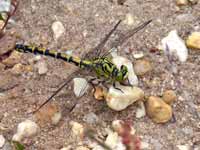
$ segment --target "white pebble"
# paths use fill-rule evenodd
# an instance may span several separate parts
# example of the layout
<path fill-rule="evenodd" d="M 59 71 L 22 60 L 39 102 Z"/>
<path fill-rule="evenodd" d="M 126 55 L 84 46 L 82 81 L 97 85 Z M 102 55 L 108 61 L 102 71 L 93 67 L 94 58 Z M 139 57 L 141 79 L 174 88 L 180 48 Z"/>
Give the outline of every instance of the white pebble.
<path fill-rule="evenodd" d="M 121 89 L 122 91 L 119 90 L 113 87 L 110 87 L 106 97 L 106 101 L 108 106 L 112 109 L 118 111 L 124 110 L 126 108 L 130 105 L 139 100 L 143 99 L 144 95 L 144 91 L 137 87 L 133 87 L 127 86 L 117 85 L 117 88 Z"/>
<path fill-rule="evenodd" d="M 136 86 L 138 85 L 138 79 L 134 71 L 133 65 L 131 61 L 124 57 L 119 56 L 114 53 L 112 53 L 113 57 L 112 62 L 116 65 L 119 70 L 121 66 L 124 65 L 128 68 L 128 79 L 131 85 Z"/>
<path fill-rule="evenodd" d="M 3 135 L 0 135 L 0 148 L 2 148 L 3 147 L 5 143 L 5 139 Z"/>
<path fill-rule="evenodd" d="M 79 123 L 74 121 L 70 121 L 70 124 L 72 132 L 75 136 L 82 137 L 83 135 L 84 129 L 83 125 Z"/>
<path fill-rule="evenodd" d="M 9 12 L 11 7 L 11 1 L 5 0 L 1 0 L 0 3 L 0 12 Z"/>
<path fill-rule="evenodd" d="M 28 137 L 34 136 L 38 131 L 39 129 L 38 125 L 34 122 L 30 120 L 25 120 L 25 121 L 20 123 L 19 125 L 18 123 L 17 132 L 13 137 L 12 140 L 17 141 L 19 141 L 20 142 L 23 138 Z"/>
<path fill-rule="evenodd" d="M 164 50 L 165 54 L 170 55 L 176 56 L 179 60 L 179 61 L 184 62 L 187 60 L 188 56 L 188 49 L 187 49 L 184 41 L 179 37 L 177 31 L 175 30 L 171 30 L 173 31 L 169 32 L 168 36 L 164 37 L 161 42 L 162 42 L 162 49 Z"/>
<path fill-rule="evenodd" d="M 126 149 L 125 145 L 123 145 L 121 137 L 119 136 L 117 132 L 110 132 L 107 137 L 105 143 L 105 144 L 111 148 L 111 149 L 116 150 L 126 150 Z"/>
<path fill-rule="evenodd" d="M 65 29 L 62 23 L 58 21 L 57 21 L 52 24 L 52 28 L 54 35 L 54 39 L 57 40 L 65 31 Z"/>
<path fill-rule="evenodd" d="M 38 61 L 36 64 L 37 70 L 38 68 L 38 73 L 41 75 L 46 74 L 48 70 L 47 65 L 45 61 Z"/>
<path fill-rule="evenodd" d="M 133 14 L 128 13 L 128 15 L 127 13 L 124 21 L 124 23 L 130 26 L 132 26 L 134 23 L 134 19 L 132 15 Z"/>
<path fill-rule="evenodd" d="M 62 116 L 61 112 L 56 112 L 51 118 L 52 124 L 56 125 L 56 123 L 57 125 L 60 120 Z"/>
<path fill-rule="evenodd" d="M 143 142 L 141 142 L 141 148 L 142 150 L 145 149 L 151 148 L 150 147 L 149 143 Z"/>
<path fill-rule="evenodd" d="M 75 78 L 73 79 L 74 83 L 74 92 L 76 96 L 76 97 L 80 97 L 84 95 L 84 94 L 87 90 L 89 87 L 87 80 L 83 78 Z"/>
<path fill-rule="evenodd" d="M 133 53 L 133 57 L 136 59 L 139 59 L 144 57 L 144 53 L 142 52 L 138 53 Z"/>
<path fill-rule="evenodd" d="M 188 145 L 177 145 L 178 150 L 190 150 L 190 146 Z"/>
<path fill-rule="evenodd" d="M 139 105 L 141 105 L 137 108 L 136 113 L 136 118 L 141 118 L 145 116 L 146 114 L 145 107 L 143 102 L 140 102 Z"/>

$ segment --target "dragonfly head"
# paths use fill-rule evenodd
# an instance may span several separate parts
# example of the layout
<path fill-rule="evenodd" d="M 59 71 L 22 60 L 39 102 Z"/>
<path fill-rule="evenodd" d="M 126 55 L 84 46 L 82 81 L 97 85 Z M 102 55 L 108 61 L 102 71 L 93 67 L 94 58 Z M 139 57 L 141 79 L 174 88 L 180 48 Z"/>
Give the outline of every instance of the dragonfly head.
<path fill-rule="evenodd" d="M 120 69 L 117 77 L 117 81 L 121 82 L 127 79 L 128 75 L 128 70 L 127 66 L 123 65 L 120 67 Z"/>

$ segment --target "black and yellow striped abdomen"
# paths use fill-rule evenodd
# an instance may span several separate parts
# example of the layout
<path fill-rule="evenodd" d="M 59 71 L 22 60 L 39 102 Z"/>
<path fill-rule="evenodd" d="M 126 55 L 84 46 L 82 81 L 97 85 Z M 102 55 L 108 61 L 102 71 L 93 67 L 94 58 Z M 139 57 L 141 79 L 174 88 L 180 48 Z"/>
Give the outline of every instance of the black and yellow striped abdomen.
<path fill-rule="evenodd" d="M 65 53 L 61 53 L 54 50 L 50 50 L 48 49 L 31 46 L 20 44 L 16 44 L 15 48 L 17 51 L 26 53 L 28 52 L 36 54 L 44 55 L 56 58 L 56 59 L 60 59 L 73 64 L 81 68 L 89 68 L 95 71 L 98 77 L 103 77 L 114 82 L 117 81 L 122 82 L 120 81 L 124 81 L 127 77 L 128 73 L 128 70 L 126 66 L 122 65 L 120 69 L 117 68 L 116 65 L 111 62 L 108 58 L 104 57 L 97 58 L 91 61 L 87 60 L 83 60 L 77 57 L 75 57 L 68 55 Z"/>
<path fill-rule="evenodd" d="M 77 66 L 81 68 L 87 67 L 91 67 L 92 63 L 91 61 L 83 60 L 79 59 L 81 58 L 71 56 L 64 53 L 57 52 L 56 50 L 52 50 L 43 48 L 35 47 L 36 46 L 31 46 L 20 44 L 16 44 L 15 49 L 20 52 L 24 52 L 24 53 L 28 52 L 36 54 L 44 55 L 56 58 L 56 59 L 60 59 L 70 63 L 72 63 Z"/>

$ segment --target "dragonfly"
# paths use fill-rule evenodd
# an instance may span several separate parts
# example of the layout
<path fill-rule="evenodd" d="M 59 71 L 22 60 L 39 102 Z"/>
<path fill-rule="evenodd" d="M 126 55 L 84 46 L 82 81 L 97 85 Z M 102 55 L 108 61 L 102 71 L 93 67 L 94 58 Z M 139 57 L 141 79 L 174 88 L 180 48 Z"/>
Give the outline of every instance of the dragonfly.
<path fill-rule="evenodd" d="M 104 46 L 108 40 L 109 38 L 117 28 L 121 22 L 121 20 L 119 20 L 115 26 L 112 29 L 103 39 L 93 50 L 88 52 L 81 60 L 81 58 L 72 56 L 65 53 L 59 52 L 55 50 L 40 47 L 29 45 L 20 44 L 16 44 L 14 49 L 19 52 L 26 53 L 32 53 L 36 55 L 38 54 L 47 56 L 62 60 L 64 61 L 75 65 L 82 69 L 91 70 L 95 72 L 97 78 L 93 78 L 92 80 L 102 78 L 106 81 L 110 81 L 113 85 L 115 88 L 115 82 L 117 82 L 121 83 L 128 79 L 128 69 L 125 65 L 121 65 L 120 69 L 114 64 L 112 63 L 111 59 L 106 56 L 108 56 L 110 52 L 108 51 L 101 55 L 102 52 L 101 52 Z M 133 36 L 134 34 L 142 29 L 149 24 L 152 20 L 149 20 L 128 32 L 123 37 L 118 40 L 114 46 L 113 44 L 113 48 L 117 48 L 118 46 L 123 44 L 126 40 Z M 59 88 L 43 103 L 34 111 L 34 113 L 41 109 L 44 105 L 45 105 L 56 95 L 70 82 L 71 78 L 68 78 L 65 83 Z M 78 70 L 71 74 L 77 74 Z M 92 59 L 84 59 L 86 58 L 90 58 Z"/>

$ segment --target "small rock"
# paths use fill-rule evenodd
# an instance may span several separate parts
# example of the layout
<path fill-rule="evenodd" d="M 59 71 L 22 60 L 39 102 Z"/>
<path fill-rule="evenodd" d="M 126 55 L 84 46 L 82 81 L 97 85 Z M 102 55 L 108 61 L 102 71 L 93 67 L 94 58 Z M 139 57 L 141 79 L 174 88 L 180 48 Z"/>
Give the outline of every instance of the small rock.
<path fill-rule="evenodd" d="M 86 114 L 83 119 L 83 120 L 89 124 L 93 124 L 97 123 L 99 119 L 98 120 L 98 116 L 94 113 L 90 112 L 91 113 Z"/>
<path fill-rule="evenodd" d="M 110 108 L 114 110 L 119 111 L 123 110 L 130 105 L 139 100 L 142 100 L 144 97 L 144 91 L 137 87 L 124 86 L 120 85 L 116 87 L 120 89 L 117 89 L 113 87 L 109 88 L 109 90 L 107 94 L 106 99 L 107 104 Z M 122 91 L 118 90 L 121 89 Z"/>
<path fill-rule="evenodd" d="M 167 104 L 160 98 L 155 96 L 150 96 L 147 101 L 146 104 L 146 110 L 149 117 L 152 118 L 153 121 L 157 123 L 164 123 L 168 121 L 172 118 L 172 108 Z"/>
<path fill-rule="evenodd" d="M 167 90 L 165 91 L 164 91 L 162 99 L 164 100 L 164 102 L 170 105 L 174 103 L 174 102 L 177 98 L 176 93 L 172 90 Z"/>
<path fill-rule="evenodd" d="M 4 25 L 4 21 L 0 20 L 0 29 L 2 29 Z"/>
<path fill-rule="evenodd" d="M 136 75 L 140 75 L 140 76 L 144 75 L 152 70 L 152 67 L 150 62 L 146 60 L 137 60 L 135 63 L 134 68 Z"/>
<path fill-rule="evenodd" d="M 141 150 L 150 148 L 150 147 L 149 143 L 143 142 L 141 142 Z"/>
<path fill-rule="evenodd" d="M 188 145 L 177 145 L 178 150 L 190 150 L 190 146 Z"/>
<path fill-rule="evenodd" d="M 75 78 L 73 79 L 74 83 L 74 92 L 76 96 L 76 97 L 80 97 L 83 96 L 89 87 L 87 80 L 83 78 Z"/>
<path fill-rule="evenodd" d="M 1 0 L 0 3 L 0 12 L 9 12 L 11 7 L 11 2 L 7 0 Z"/>
<path fill-rule="evenodd" d="M 39 74 L 42 75 L 46 74 L 48 70 L 47 65 L 45 61 L 38 61 L 35 66 L 37 67 L 38 71 Z"/>
<path fill-rule="evenodd" d="M 3 34 L 5 35 L 1 37 L 0 40 L 0 55 L 6 54 L 7 53 L 13 51 L 14 48 L 16 43 L 16 38 L 15 33 L 7 32 Z M 0 22 L 0 27 L 1 25 L 1 20 Z"/>
<path fill-rule="evenodd" d="M 105 144 L 111 148 L 111 149 L 116 150 L 126 150 L 125 144 L 124 146 L 120 137 L 117 132 L 110 132 L 107 137 L 105 143 Z"/>
<path fill-rule="evenodd" d="M 60 150 L 72 150 L 72 146 L 69 145 L 69 146 L 61 148 Z"/>
<path fill-rule="evenodd" d="M 194 5 L 198 3 L 199 0 L 188 0 L 190 4 Z"/>
<path fill-rule="evenodd" d="M 6 140 L 5 139 L 3 135 L 0 135 L 0 147 L 1 149 L 4 145 Z"/>
<path fill-rule="evenodd" d="M 143 102 L 139 102 L 139 106 L 136 111 L 136 118 L 141 118 L 145 116 L 146 114 L 145 107 Z"/>
<path fill-rule="evenodd" d="M 22 54 L 16 51 L 13 51 L 11 55 L 6 59 L 2 61 L 3 64 L 9 67 L 12 67 L 16 64 L 20 62 Z"/>
<path fill-rule="evenodd" d="M 38 121 L 42 124 L 49 123 L 51 123 L 55 125 L 59 122 L 62 116 L 61 112 L 57 106 L 52 104 L 48 104 L 50 105 L 47 105 L 39 110 L 36 114 L 36 117 Z"/>
<path fill-rule="evenodd" d="M 5 65 L 1 63 L 0 64 L 0 71 L 3 71 L 5 69 Z"/>
<path fill-rule="evenodd" d="M 30 120 L 25 120 L 25 121 L 20 123 L 19 125 L 18 123 L 17 132 L 13 137 L 12 139 L 13 141 L 17 141 L 19 142 L 24 138 L 33 136 L 37 133 L 39 129 L 38 125 L 34 122 Z"/>
<path fill-rule="evenodd" d="M 132 54 L 135 59 L 140 59 L 144 57 L 144 53 L 142 52 L 138 53 L 133 54 L 135 53 Z"/>
<path fill-rule="evenodd" d="M 200 32 L 194 32 L 187 38 L 186 43 L 189 48 L 199 49 L 200 51 Z"/>
<path fill-rule="evenodd" d="M 134 19 L 132 15 L 133 14 L 128 13 L 127 15 L 126 13 L 126 19 L 125 17 L 124 23 L 130 26 L 132 26 L 134 23 Z"/>
<path fill-rule="evenodd" d="M 95 99 L 100 100 L 104 100 L 105 93 L 103 88 L 98 86 L 96 88 L 95 86 L 94 97 Z"/>
<path fill-rule="evenodd" d="M 130 133 L 128 134 L 135 135 L 136 130 L 134 128 L 129 122 L 128 126 L 131 128 L 127 129 L 126 127 L 128 127 L 126 125 L 128 124 L 124 124 L 126 123 L 122 120 L 114 120 L 112 123 L 112 127 L 114 130 L 115 131 L 119 134 L 123 133 L 121 132 L 126 132 L 126 130 Z"/>
<path fill-rule="evenodd" d="M 19 63 L 15 65 L 14 66 L 11 71 L 13 74 L 18 75 L 22 74 L 23 73 L 27 73 L 33 71 L 33 70 L 32 66 L 28 65 L 23 65 L 20 63 Z"/>
<path fill-rule="evenodd" d="M 70 121 L 71 128 L 72 132 L 74 135 L 80 137 L 78 138 L 83 138 L 84 134 L 84 129 L 83 125 L 79 123 L 74 121 Z"/>
<path fill-rule="evenodd" d="M 179 6 L 188 5 L 188 0 L 176 0 L 176 4 Z"/>
<path fill-rule="evenodd" d="M 74 150 L 90 150 L 90 149 L 84 146 L 79 146 Z"/>
<path fill-rule="evenodd" d="M 119 70 L 121 66 L 124 65 L 128 68 L 128 79 L 131 85 L 136 86 L 138 85 L 138 79 L 134 71 L 132 62 L 126 58 L 124 57 L 119 56 L 114 52 L 111 53 L 113 57 L 112 62 L 116 65 Z"/>
<path fill-rule="evenodd" d="M 10 142 L 6 141 L 2 149 L 0 150 L 13 150 L 13 147 Z"/>
<path fill-rule="evenodd" d="M 164 38 L 163 38 L 161 42 L 162 42 L 162 48 L 164 51 L 166 55 L 171 56 L 175 56 L 177 57 L 179 61 L 184 62 L 187 60 L 188 56 L 188 49 L 187 49 L 185 44 L 183 40 L 179 37 L 177 32 L 178 31 L 174 30 L 172 31 Z"/>
<path fill-rule="evenodd" d="M 57 40 L 65 31 L 65 29 L 62 23 L 58 21 L 57 21 L 52 24 L 52 28 L 54 35 L 54 39 Z"/>

